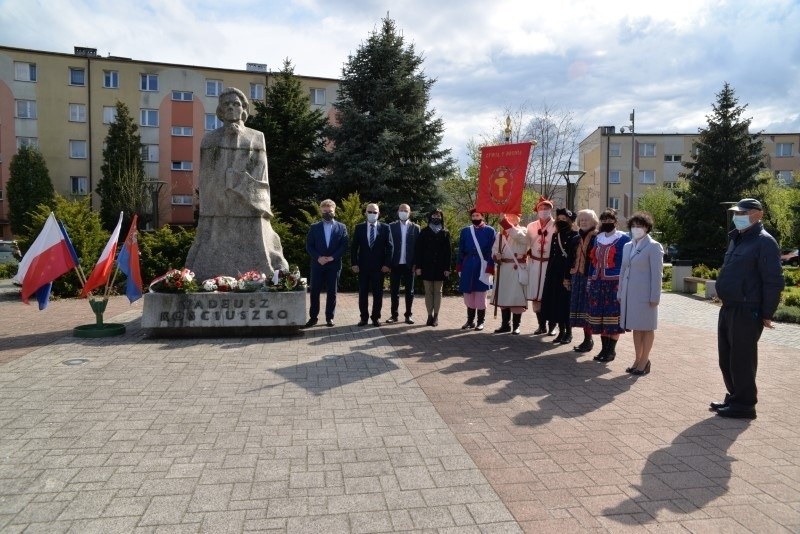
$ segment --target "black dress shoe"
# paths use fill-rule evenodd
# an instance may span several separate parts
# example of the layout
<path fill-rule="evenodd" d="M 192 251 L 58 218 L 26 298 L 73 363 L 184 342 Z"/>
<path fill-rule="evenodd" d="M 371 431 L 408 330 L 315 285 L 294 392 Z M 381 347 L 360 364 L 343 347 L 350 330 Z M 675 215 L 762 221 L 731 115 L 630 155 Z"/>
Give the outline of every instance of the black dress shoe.
<path fill-rule="evenodd" d="M 521 333 L 520 326 L 516 326 L 512 328 L 511 335 L 520 335 Z"/>
<path fill-rule="evenodd" d="M 589 338 L 590 339 L 585 339 L 582 343 L 574 347 L 573 350 L 580 353 L 590 352 L 594 348 L 594 343 L 593 339 Z"/>
<path fill-rule="evenodd" d="M 719 402 L 710 402 L 710 410 L 715 411 L 716 411 L 722 408 L 727 408 L 729 405 L 727 401 Z"/>
<path fill-rule="evenodd" d="M 552 340 L 552 343 L 555 344 L 560 344 L 563 338 L 563 332 L 559 331 L 559 333 L 556 337 L 556 338 Z"/>
<path fill-rule="evenodd" d="M 318 322 L 318 319 L 310 319 L 306 322 L 305 327 L 307 328 L 315 326 Z"/>
<path fill-rule="evenodd" d="M 362 327 L 366 326 L 368 324 L 366 320 L 362 320 L 357 323 L 357 326 Z"/>
<path fill-rule="evenodd" d="M 644 369 L 640 370 L 638 368 L 634 368 L 630 373 L 631 375 L 638 376 L 642 376 L 650 373 L 651 367 L 651 363 L 648 359 L 648 361 Z"/>
<path fill-rule="evenodd" d="M 386 323 L 389 323 L 387 324 L 397 323 L 399 319 L 395 316 L 393 316 L 386 320 Z"/>
<path fill-rule="evenodd" d="M 433 326 L 433 316 L 431 315 L 429 315 L 427 320 L 426 322 L 426 326 Z"/>
<path fill-rule="evenodd" d="M 540 326 L 534 331 L 533 335 L 539 335 L 547 333 L 547 331 L 546 327 L 542 326 Z"/>
<path fill-rule="evenodd" d="M 412 318 L 411 317 L 407 317 L 405 320 L 405 323 L 408 324 L 414 324 L 414 322 Z"/>
<path fill-rule="evenodd" d="M 372 325 L 376 327 L 379 327 L 380 325 L 380 321 L 376 319 L 374 320 L 372 320 Z"/>
<path fill-rule="evenodd" d="M 326 322 L 326 326 L 329 327 L 334 327 L 335 325 L 333 321 L 334 320 L 327 320 Z"/>
<path fill-rule="evenodd" d="M 562 345 L 571 343 L 573 340 L 572 335 L 570 334 L 568 334 L 563 337 L 562 338 L 560 342 Z"/>
<path fill-rule="evenodd" d="M 756 419 L 756 412 L 754 408 L 736 408 L 730 405 L 725 407 L 717 409 L 715 413 L 719 416 L 727 418 L 752 419 Z"/>

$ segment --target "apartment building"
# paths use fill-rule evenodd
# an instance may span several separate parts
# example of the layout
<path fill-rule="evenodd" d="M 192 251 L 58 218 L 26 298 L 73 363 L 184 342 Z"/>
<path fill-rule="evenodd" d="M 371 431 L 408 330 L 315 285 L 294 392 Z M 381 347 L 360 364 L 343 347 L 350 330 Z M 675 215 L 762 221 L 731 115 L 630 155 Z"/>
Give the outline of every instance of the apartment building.
<path fill-rule="evenodd" d="M 699 138 L 699 134 L 660 134 L 617 132 L 615 126 L 601 126 L 591 133 L 579 144 L 579 157 L 582 169 L 586 171 L 578 186 L 575 206 L 580 209 L 587 207 L 599 212 L 607 207 L 616 208 L 626 219 L 636 208 L 637 200 L 650 188 L 658 186 L 674 187 L 679 180 L 678 174 L 685 170 L 681 162 L 692 159 L 693 143 Z M 763 155 L 766 168 L 787 185 L 792 184 L 800 171 L 800 133 L 765 134 L 761 136 L 764 142 Z"/>
<path fill-rule="evenodd" d="M 275 78 L 265 64 L 249 63 L 242 70 L 138 61 L 130 58 L 98 55 L 96 49 L 77 47 L 69 54 L 4 47 L 0 46 L 0 239 L 11 238 L 5 192 L 10 162 L 20 145 L 36 145 L 44 155 L 56 192 L 68 198 L 91 196 L 93 209 L 99 209 L 99 198 L 92 193 L 101 177 L 102 152 L 109 125 L 115 120 L 116 101 L 125 102 L 138 126 L 144 148 L 142 152 L 149 189 L 155 193 L 159 224 L 187 225 L 192 223 L 199 169 L 200 143 L 205 132 L 221 126 L 215 114 L 218 96 L 225 87 L 237 87 L 253 100 L 263 100 L 266 89 Z M 338 79 L 297 76 L 310 97 L 309 105 L 321 109 L 330 118 L 339 85 Z"/>

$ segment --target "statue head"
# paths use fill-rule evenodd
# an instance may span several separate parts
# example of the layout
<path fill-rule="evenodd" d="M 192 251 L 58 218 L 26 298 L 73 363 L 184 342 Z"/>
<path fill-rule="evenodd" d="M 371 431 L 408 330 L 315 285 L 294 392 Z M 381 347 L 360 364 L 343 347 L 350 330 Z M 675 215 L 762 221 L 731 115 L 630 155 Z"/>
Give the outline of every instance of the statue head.
<path fill-rule="evenodd" d="M 240 121 L 245 122 L 249 115 L 249 101 L 242 91 L 233 87 L 225 88 L 220 95 L 216 111 L 216 115 L 222 122 L 232 122 L 229 117 L 226 121 L 225 108 L 228 103 L 238 99 L 241 106 L 241 116 Z"/>

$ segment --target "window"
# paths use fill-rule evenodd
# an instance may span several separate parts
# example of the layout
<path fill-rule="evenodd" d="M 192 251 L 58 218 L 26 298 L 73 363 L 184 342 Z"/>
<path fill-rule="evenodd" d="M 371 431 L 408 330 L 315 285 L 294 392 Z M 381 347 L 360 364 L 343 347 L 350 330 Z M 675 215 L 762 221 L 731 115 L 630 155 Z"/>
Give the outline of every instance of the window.
<path fill-rule="evenodd" d="M 88 194 L 88 178 L 83 176 L 71 176 L 71 187 L 72 195 L 77 196 L 84 196 Z"/>
<path fill-rule="evenodd" d="M 620 209 L 620 199 L 617 197 L 610 197 L 609 200 L 609 207 L 613 209 L 618 210 Z"/>
<path fill-rule="evenodd" d="M 177 171 L 192 171 L 192 161 L 172 161 L 171 169 Z"/>
<path fill-rule="evenodd" d="M 141 153 L 143 162 L 159 162 L 159 146 L 154 144 L 144 145 L 143 144 Z"/>
<path fill-rule="evenodd" d="M 619 143 L 610 143 L 609 146 L 609 157 L 620 157 L 621 155 L 621 144 Z"/>
<path fill-rule="evenodd" d="M 32 63 L 14 62 L 15 72 L 15 80 L 19 81 L 32 82 L 37 82 L 37 69 L 36 64 Z"/>
<path fill-rule="evenodd" d="M 214 130 L 220 127 L 222 127 L 223 123 L 216 115 L 217 114 L 205 114 L 205 130 Z"/>
<path fill-rule="evenodd" d="M 783 157 L 792 156 L 792 152 L 793 144 L 791 143 L 776 143 L 776 157 Z"/>
<path fill-rule="evenodd" d="M 104 71 L 104 75 L 103 88 L 119 88 L 119 71 Z"/>
<path fill-rule="evenodd" d="M 669 155 L 665 155 L 664 157 L 664 161 L 667 162 L 681 162 L 682 158 L 682 155 L 678 154 L 671 154 Z"/>
<path fill-rule="evenodd" d="M 193 93 L 190 91 L 172 91 L 172 100 L 179 101 L 193 101 Z"/>
<path fill-rule="evenodd" d="M 786 170 L 780 171 L 775 171 L 775 175 L 777 180 L 779 184 L 784 185 L 789 185 L 794 183 L 794 179 L 792 171 Z"/>
<path fill-rule="evenodd" d="M 116 106 L 103 106 L 103 124 L 111 124 L 115 122 L 117 114 L 117 110 Z"/>
<path fill-rule="evenodd" d="M 609 172 L 609 183 L 613 184 L 617 184 L 621 183 L 621 171 L 617 170 L 613 170 Z"/>
<path fill-rule="evenodd" d="M 24 147 L 29 147 L 38 148 L 38 138 L 32 137 L 17 137 L 17 149 Z"/>
<path fill-rule="evenodd" d="M 158 91 L 158 76 L 154 74 L 140 74 L 140 91 Z"/>
<path fill-rule="evenodd" d="M 664 187 L 672 189 L 676 188 L 678 183 L 677 181 L 666 181 L 663 183 Z"/>
<path fill-rule="evenodd" d="M 319 88 L 310 88 L 310 98 L 311 104 L 316 105 L 325 105 L 326 101 L 325 94 L 325 89 Z"/>
<path fill-rule="evenodd" d="M 206 80 L 206 96 L 219 96 L 222 91 L 222 81 L 216 80 Z"/>
<path fill-rule="evenodd" d="M 77 68 L 69 67 L 69 85 L 78 86 L 85 86 L 85 68 Z"/>
<path fill-rule="evenodd" d="M 152 109 L 141 109 L 140 121 L 140 125 L 144 127 L 158 127 L 159 119 L 158 110 Z"/>
<path fill-rule="evenodd" d="M 654 157 L 656 153 L 656 145 L 653 143 L 639 143 L 639 157 Z"/>
<path fill-rule="evenodd" d="M 86 159 L 87 155 L 87 142 L 84 140 L 69 140 L 69 157 L 73 159 Z"/>
<path fill-rule="evenodd" d="M 33 119 L 37 119 L 37 106 L 35 100 L 16 100 L 16 118 Z"/>
<path fill-rule="evenodd" d="M 86 122 L 86 104 L 69 104 L 69 122 Z"/>
<path fill-rule="evenodd" d="M 192 195 L 172 195 L 172 205 L 193 205 L 193 199 Z"/>
<path fill-rule="evenodd" d="M 173 126 L 171 130 L 173 136 L 193 136 L 193 128 L 191 127 Z"/>
<path fill-rule="evenodd" d="M 656 184 L 655 175 L 655 170 L 639 170 L 639 180 L 641 184 Z"/>
<path fill-rule="evenodd" d="M 254 83 L 250 83 L 250 100 L 264 100 L 264 84 Z"/>

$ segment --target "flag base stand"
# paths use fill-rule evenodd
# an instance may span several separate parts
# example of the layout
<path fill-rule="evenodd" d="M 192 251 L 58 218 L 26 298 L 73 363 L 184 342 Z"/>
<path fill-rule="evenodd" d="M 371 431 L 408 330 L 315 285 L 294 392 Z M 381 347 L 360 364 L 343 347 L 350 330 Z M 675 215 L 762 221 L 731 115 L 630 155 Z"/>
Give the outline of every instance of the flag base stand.
<path fill-rule="evenodd" d="M 79 325 L 73 329 L 73 336 L 81 338 L 101 338 L 121 335 L 126 332 L 126 328 L 124 324 L 112 323 L 103 323 L 103 315 L 108 303 L 108 298 L 90 298 L 89 303 L 96 317 L 96 324 Z"/>

